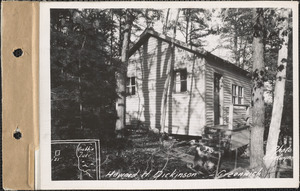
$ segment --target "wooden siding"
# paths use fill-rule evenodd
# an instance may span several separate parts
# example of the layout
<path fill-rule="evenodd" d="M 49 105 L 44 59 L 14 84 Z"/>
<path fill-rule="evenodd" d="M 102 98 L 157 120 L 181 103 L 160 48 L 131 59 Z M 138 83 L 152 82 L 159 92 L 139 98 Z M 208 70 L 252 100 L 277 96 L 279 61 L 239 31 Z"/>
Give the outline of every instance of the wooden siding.
<path fill-rule="evenodd" d="M 232 105 L 232 84 L 240 86 L 244 88 L 244 105 L 250 105 L 251 99 L 251 81 L 249 77 L 243 76 L 236 72 L 231 71 L 231 70 L 226 68 L 226 64 L 222 65 L 211 60 L 208 60 L 206 64 L 206 97 L 205 101 L 206 105 L 206 126 L 213 126 L 214 124 L 214 73 L 222 74 L 223 78 L 223 108 L 228 108 L 231 103 Z M 238 112 L 242 109 L 237 109 L 235 106 L 233 118 L 234 116 L 234 126 L 239 122 L 237 118 Z M 228 110 L 224 109 L 224 115 L 228 114 Z M 242 115 L 245 115 L 245 111 L 243 111 Z"/>
<path fill-rule="evenodd" d="M 205 124 L 205 82 L 205 68 L 204 70 L 205 63 L 204 58 L 197 57 L 194 54 L 182 49 L 175 47 L 175 61 L 174 70 L 186 68 L 187 70 L 187 92 L 173 93 L 172 96 L 172 121 L 173 122 L 169 123 L 169 118 L 167 118 L 167 122 L 168 132 L 171 132 L 172 134 L 191 135 L 201 135 L 203 132 Z"/>
<path fill-rule="evenodd" d="M 155 113 L 151 112 L 155 105 L 156 97 L 156 93 L 154 90 L 156 87 L 156 64 L 156 53 L 157 41 L 152 38 L 137 50 L 134 55 L 131 56 L 129 60 L 128 67 L 127 76 L 130 77 L 136 76 L 136 95 L 127 96 L 126 101 L 126 122 L 131 123 L 132 121 L 139 120 L 143 122 L 146 126 L 151 127 L 155 122 Z"/>
<path fill-rule="evenodd" d="M 172 103 L 168 102 L 167 105 L 167 113 L 164 131 L 172 134 L 195 135 L 201 135 L 205 122 L 205 112 L 204 93 L 205 87 L 204 80 L 205 76 L 204 69 L 204 58 L 195 57 L 194 54 L 176 47 L 174 56 L 172 59 L 171 48 L 171 44 L 153 37 L 150 37 L 130 58 L 128 66 L 128 70 L 127 74 L 129 77 L 136 76 L 136 80 L 137 88 L 136 95 L 128 96 L 126 100 L 126 122 L 130 123 L 133 121 L 140 120 L 147 126 L 151 128 L 156 128 L 160 129 L 160 124 L 162 113 L 162 103 L 164 87 L 167 76 L 168 64 L 173 58 L 174 62 L 174 69 L 186 68 L 188 73 L 187 80 L 187 91 L 179 93 L 172 93 Z"/>
<path fill-rule="evenodd" d="M 163 42 L 152 37 L 150 37 L 129 59 L 128 69 L 127 76 L 136 76 L 136 80 L 137 88 L 136 95 L 128 96 L 126 100 L 126 107 L 127 123 L 129 123 L 133 120 L 139 120 L 143 122 L 147 127 L 154 128 L 160 128 L 161 105 L 164 87 L 164 83 L 167 77 L 167 66 L 170 61 L 170 48 L 169 44 Z"/>
<path fill-rule="evenodd" d="M 173 58 L 171 52 L 171 44 L 166 42 L 159 38 L 149 37 L 131 56 L 129 60 L 127 76 L 131 77 L 136 76 L 136 95 L 128 96 L 126 100 L 126 120 L 127 124 L 132 123 L 138 120 L 144 123 L 146 127 L 160 129 L 162 110 L 163 93 L 168 70 L 168 64 L 173 60 L 175 69 L 187 68 L 187 91 L 179 93 L 172 93 L 172 101 L 167 103 L 167 114 L 165 124 L 163 130 L 171 134 L 194 135 L 202 135 L 205 126 L 214 126 L 214 73 L 222 74 L 223 89 L 222 93 L 223 113 L 224 119 L 228 113 L 227 109 L 232 102 L 232 84 L 244 87 L 244 105 L 250 105 L 251 93 L 251 87 L 250 78 L 244 76 L 220 63 L 220 61 L 215 61 L 198 56 L 193 53 L 175 46 L 175 53 Z M 242 110 L 234 106 L 233 121 L 234 126 L 241 122 L 238 115 L 246 116 L 246 110 Z"/>

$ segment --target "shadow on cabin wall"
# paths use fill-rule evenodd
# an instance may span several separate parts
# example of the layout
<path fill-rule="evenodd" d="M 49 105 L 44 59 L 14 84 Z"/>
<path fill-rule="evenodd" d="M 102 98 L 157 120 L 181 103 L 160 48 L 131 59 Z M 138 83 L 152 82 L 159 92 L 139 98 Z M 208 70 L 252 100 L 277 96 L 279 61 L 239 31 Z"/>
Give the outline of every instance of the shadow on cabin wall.
<path fill-rule="evenodd" d="M 152 56 L 148 51 L 149 42 L 147 39 L 142 47 L 142 52 L 139 52 L 139 59 L 141 64 L 142 84 L 142 88 L 141 88 L 144 100 L 144 108 L 143 112 L 144 114 L 144 118 L 143 125 L 149 129 L 154 127 L 159 130 L 165 127 L 161 127 L 162 113 L 163 96 L 164 92 L 164 88 L 167 78 L 167 70 L 170 59 L 173 65 L 175 59 L 173 55 L 171 60 L 171 44 L 169 44 L 168 48 L 162 51 L 163 42 L 160 40 L 158 40 L 157 49 L 155 55 L 156 55 L 155 63 L 152 63 L 151 56 Z M 153 68 L 156 68 L 155 73 L 155 87 L 149 87 L 149 74 Z M 169 133 L 171 133 L 172 129 L 172 112 L 166 113 L 166 119 L 168 116 L 168 121 L 169 121 L 168 125 Z M 172 102 L 168 102 L 167 106 L 169 111 L 172 111 Z M 172 100 L 172 90 L 168 92 L 168 99 Z M 152 88 L 155 89 L 155 94 L 150 95 Z M 131 122 L 138 120 L 130 117 Z M 153 106 L 149 106 L 154 103 L 156 104 Z M 154 109 L 152 113 L 151 111 L 152 107 Z M 150 118 L 155 116 L 154 120 Z M 170 87 L 170 90 L 174 88 Z M 152 102 L 153 99 L 156 102 Z"/>
<path fill-rule="evenodd" d="M 173 91 L 174 79 L 171 77 L 170 80 L 170 85 L 169 90 L 171 90 L 167 93 L 168 95 L 168 114 L 168 133 L 171 134 L 172 134 L 173 120 L 172 118 L 173 114 L 173 101 L 172 97 Z M 168 55 L 166 58 L 170 58 L 169 57 L 171 53 L 171 64 L 170 63 L 171 76 L 173 75 L 173 71 L 175 63 L 175 47 L 170 47 L 173 45 L 169 44 L 168 52 L 170 52 L 170 54 L 166 54 Z M 167 59 L 166 60 L 165 64 L 167 64 Z"/>
<path fill-rule="evenodd" d="M 142 54 L 140 54 L 141 71 L 142 75 L 142 92 L 144 100 L 144 116 L 145 120 L 144 122 L 146 126 L 151 127 L 150 112 L 149 103 L 150 105 L 149 88 L 149 79 L 148 56 L 148 40 L 146 40 L 146 42 L 143 46 Z M 150 62 L 150 68 L 151 66 L 152 62 L 151 64 Z"/>
<path fill-rule="evenodd" d="M 177 62 L 175 58 L 175 51 L 170 44 L 167 44 L 160 40 L 158 40 L 154 52 L 151 51 L 149 46 L 152 46 L 147 39 L 139 51 L 139 61 L 141 68 L 141 75 L 142 82 L 141 93 L 143 96 L 143 111 L 138 112 L 143 112 L 145 120 L 141 121 L 145 128 L 155 128 L 159 129 L 167 127 L 169 134 L 177 134 L 180 129 L 184 128 L 184 134 L 188 135 L 190 130 L 192 116 L 194 112 L 199 112 L 199 108 L 194 108 L 193 105 L 198 98 L 202 98 L 204 101 L 204 97 L 197 88 L 197 83 L 200 78 L 195 76 L 194 72 L 196 64 L 200 64 L 196 61 L 197 55 L 187 56 L 186 52 L 183 52 L 183 56 L 189 59 L 183 62 L 185 67 L 191 67 L 190 76 L 190 84 L 186 85 L 190 87 L 187 93 L 182 93 L 186 95 L 184 99 L 187 103 L 182 105 L 181 101 L 178 102 L 173 91 L 174 79 L 171 78 L 172 82 L 165 98 L 167 97 L 166 110 L 172 112 L 167 112 L 165 118 L 166 127 L 161 127 L 161 123 L 163 115 L 164 95 L 165 87 L 168 76 L 167 71 L 170 64 L 172 72 Z M 181 120 L 184 124 L 174 124 L 174 117 L 179 117 L 175 114 L 181 109 L 184 109 L 187 115 Z M 203 76 L 203 71 L 198 66 L 197 71 Z M 139 120 L 131 117 L 131 123 Z M 153 86 L 151 85 L 150 80 L 154 80 Z M 137 116 L 141 116 L 138 113 Z M 150 93 L 151 91 L 155 92 Z"/>
<path fill-rule="evenodd" d="M 189 98 L 188 106 L 187 123 L 186 132 L 185 132 L 187 136 L 189 134 L 190 126 L 191 114 L 193 111 L 193 109 L 191 108 L 193 93 L 194 77 L 195 65 L 195 61 L 196 57 L 193 53 L 192 60 L 193 65 L 192 63 L 191 79 L 190 81 Z"/>
<path fill-rule="evenodd" d="M 155 89 L 156 93 L 155 110 L 155 127 L 159 129 L 163 128 L 165 127 L 161 127 L 162 113 L 163 98 L 164 94 L 164 86 L 166 82 L 167 78 L 167 69 L 170 56 L 171 47 L 169 43 L 169 45 L 166 51 L 162 52 L 162 41 L 158 40 L 157 50 L 157 54 L 156 73 L 156 85 Z M 172 116 L 169 115 L 169 120 L 172 124 Z M 165 56 L 164 62 L 162 59 L 162 55 L 166 55 Z M 170 103 L 168 108 L 172 107 Z M 169 124 L 169 130 L 170 128 L 170 122 Z"/>
<path fill-rule="evenodd" d="M 197 130 L 194 128 L 201 128 L 201 126 L 196 127 L 198 123 L 197 124 L 196 120 L 200 120 L 202 119 L 197 117 L 201 114 L 198 113 L 204 112 L 203 109 L 196 106 L 199 102 L 204 101 L 204 96 L 198 88 L 203 76 L 196 76 L 199 75 L 204 75 L 204 71 L 202 67 L 200 62 L 200 58 L 196 55 L 187 51 L 182 51 L 182 53 L 179 52 L 180 56 L 176 55 L 177 59 L 175 59 L 175 68 L 187 68 L 187 88 L 186 92 L 181 92 L 173 94 L 173 112 L 178 112 L 178 110 L 182 110 L 186 115 L 177 116 L 179 114 L 174 114 L 173 118 L 182 117 L 179 123 L 172 126 L 172 133 L 175 134 L 188 135 L 192 134 Z M 190 130 L 193 128 L 193 131 Z"/>

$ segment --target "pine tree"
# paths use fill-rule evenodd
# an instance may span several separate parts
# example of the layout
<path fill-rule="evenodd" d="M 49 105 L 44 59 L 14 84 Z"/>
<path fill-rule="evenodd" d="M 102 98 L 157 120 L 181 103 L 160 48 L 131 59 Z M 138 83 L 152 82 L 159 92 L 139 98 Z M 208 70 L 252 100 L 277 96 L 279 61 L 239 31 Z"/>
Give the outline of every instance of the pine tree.
<path fill-rule="evenodd" d="M 114 104 L 116 98 L 114 72 L 116 67 L 111 64 L 110 49 L 110 33 L 113 26 L 113 22 L 110 18 L 107 10 L 97 10 L 53 9 L 51 12 L 51 77 L 52 139 L 98 138 L 108 139 L 112 137 L 114 128 L 115 114 Z"/>
<path fill-rule="evenodd" d="M 221 37 L 224 42 L 230 42 L 224 47 L 231 50 L 234 56 L 234 64 L 244 69 L 250 70 L 249 64 L 250 66 L 251 51 L 252 51 L 251 47 L 253 28 L 252 22 L 251 21 L 252 17 L 252 13 L 251 9 L 243 8 L 228 8 L 226 9 L 222 9 L 221 14 L 223 18 L 223 25 L 220 30 L 221 32 Z"/>

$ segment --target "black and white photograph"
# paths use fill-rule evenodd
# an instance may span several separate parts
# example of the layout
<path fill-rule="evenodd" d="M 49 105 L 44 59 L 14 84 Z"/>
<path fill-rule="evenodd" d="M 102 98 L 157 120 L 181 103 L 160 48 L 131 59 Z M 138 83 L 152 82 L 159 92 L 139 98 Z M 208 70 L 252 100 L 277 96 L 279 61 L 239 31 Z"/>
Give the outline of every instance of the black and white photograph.
<path fill-rule="evenodd" d="M 43 130 L 41 135 L 42 153 L 41 162 L 47 157 L 48 180 L 54 183 L 65 182 L 97 182 L 100 188 L 102 183 L 109 180 L 111 184 L 137 181 L 143 188 L 143 182 L 152 185 L 156 181 L 168 185 L 185 180 L 197 180 L 200 189 L 202 180 L 209 180 L 217 183 L 220 179 L 244 181 L 249 180 L 262 181 L 257 185 L 263 188 L 263 180 L 291 181 L 298 177 L 298 148 L 293 146 L 298 142 L 298 127 L 295 121 L 295 103 L 295 86 L 298 82 L 295 67 L 298 72 L 297 50 L 295 28 L 298 11 L 295 4 L 286 2 L 281 4 L 261 6 L 250 6 L 231 4 L 204 6 L 200 3 L 184 6 L 158 3 L 153 6 L 126 6 L 104 7 L 80 6 L 48 6 L 45 18 L 40 20 L 41 24 L 46 23 L 47 27 L 41 30 L 41 37 L 45 36 L 47 46 L 40 46 L 41 52 L 47 52 L 46 62 L 41 62 L 41 67 L 47 74 L 39 77 L 47 81 L 46 87 L 41 83 L 40 88 L 48 89 L 41 103 L 47 103 L 48 107 L 41 108 L 41 112 L 47 110 L 47 120 L 41 122 Z M 47 142 L 43 142 L 43 132 L 47 132 Z"/>

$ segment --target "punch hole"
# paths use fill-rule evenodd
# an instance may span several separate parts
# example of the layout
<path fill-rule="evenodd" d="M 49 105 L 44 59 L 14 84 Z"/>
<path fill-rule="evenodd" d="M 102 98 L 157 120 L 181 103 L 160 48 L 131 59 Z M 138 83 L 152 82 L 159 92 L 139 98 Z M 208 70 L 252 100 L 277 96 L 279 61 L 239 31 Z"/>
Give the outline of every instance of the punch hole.
<path fill-rule="evenodd" d="M 15 49 L 13 53 L 13 54 L 15 57 L 19 57 L 23 55 L 23 52 L 21 48 L 17 48 L 19 49 Z"/>
<path fill-rule="evenodd" d="M 13 135 L 15 139 L 19 140 L 20 138 L 21 140 L 22 135 L 19 129 L 20 128 L 17 128 L 14 133 Z"/>

